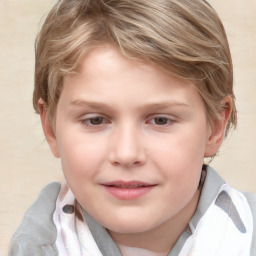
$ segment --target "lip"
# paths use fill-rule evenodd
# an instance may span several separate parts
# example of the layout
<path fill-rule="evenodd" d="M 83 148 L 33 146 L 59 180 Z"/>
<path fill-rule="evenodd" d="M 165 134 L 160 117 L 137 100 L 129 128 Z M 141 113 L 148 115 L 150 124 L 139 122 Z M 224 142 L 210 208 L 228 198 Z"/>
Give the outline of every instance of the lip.
<path fill-rule="evenodd" d="M 139 181 L 125 181 L 119 180 L 121 181 L 114 181 L 101 184 L 107 192 L 118 199 L 123 200 L 133 200 L 138 198 L 150 192 L 156 185 L 157 184 L 152 184 Z"/>

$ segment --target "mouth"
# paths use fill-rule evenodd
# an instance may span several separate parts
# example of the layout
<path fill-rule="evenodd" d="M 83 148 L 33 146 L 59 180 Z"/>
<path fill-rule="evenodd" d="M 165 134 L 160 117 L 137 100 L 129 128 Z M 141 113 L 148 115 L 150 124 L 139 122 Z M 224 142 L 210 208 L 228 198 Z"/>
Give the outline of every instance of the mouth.
<path fill-rule="evenodd" d="M 123 200 L 133 200 L 138 198 L 150 192 L 156 185 L 157 184 L 152 184 L 139 181 L 111 181 L 113 182 L 109 182 L 101 184 L 107 192 L 118 199 Z"/>

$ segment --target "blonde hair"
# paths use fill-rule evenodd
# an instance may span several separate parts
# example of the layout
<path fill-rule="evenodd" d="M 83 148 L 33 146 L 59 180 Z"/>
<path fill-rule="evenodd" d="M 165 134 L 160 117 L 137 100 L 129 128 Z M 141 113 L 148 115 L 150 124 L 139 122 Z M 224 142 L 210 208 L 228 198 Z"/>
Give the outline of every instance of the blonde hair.
<path fill-rule="evenodd" d="M 232 96 L 231 115 L 227 125 L 226 134 L 231 127 L 236 125 L 237 120 L 233 89 L 233 73 L 232 62 L 228 43 L 224 28 L 217 14 L 211 6 L 204 0 L 74 0 L 59 0 L 49 13 L 36 40 L 35 85 L 33 99 L 34 108 L 38 114 L 38 99 L 43 99 L 46 105 L 49 119 L 54 120 L 56 107 L 62 90 L 62 84 L 64 76 L 73 73 L 78 67 L 82 58 L 96 45 L 107 42 L 117 46 L 125 56 L 140 59 L 154 63 L 180 79 L 192 81 L 199 91 L 204 101 L 207 112 L 208 118 L 211 121 L 218 117 L 225 96 Z"/>

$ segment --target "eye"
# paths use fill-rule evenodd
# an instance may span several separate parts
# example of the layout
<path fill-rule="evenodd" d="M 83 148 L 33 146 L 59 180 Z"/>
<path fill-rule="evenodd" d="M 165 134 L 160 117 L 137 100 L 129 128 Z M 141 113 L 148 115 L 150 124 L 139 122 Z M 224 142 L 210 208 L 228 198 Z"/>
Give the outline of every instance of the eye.
<path fill-rule="evenodd" d="M 107 120 L 105 118 L 98 116 L 96 117 L 88 118 L 81 121 L 82 123 L 83 124 L 89 126 L 97 126 L 107 123 Z"/>
<path fill-rule="evenodd" d="M 162 116 L 158 116 L 160 117 L 155 117 L 151 119 L 150 119 L 148 123 L 151 124 L 159 126 L 167 126 L 172 124 L 173 122 L 174 124 L 174 120 L 170 119 L 170 118 Z"/>
<path fill-rule="evenodd" d="M 169 123 L 169 119 L 164 117 L 155 117 L 157 118 L 153 118 L 153 120 L 154 124 L 159 125 L 165 125 Z"/>

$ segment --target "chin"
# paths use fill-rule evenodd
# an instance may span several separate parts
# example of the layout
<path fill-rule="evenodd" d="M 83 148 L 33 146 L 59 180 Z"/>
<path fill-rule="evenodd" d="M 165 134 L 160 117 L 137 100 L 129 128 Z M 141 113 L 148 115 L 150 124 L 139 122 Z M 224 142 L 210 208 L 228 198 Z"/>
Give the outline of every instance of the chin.
<path fill-rule="evenodd" d="M 143 222 L 136 220 L 129 220 L 131 221 L 126 220 L 122 219 L 124 220 L 116 221 L 113 223 L 107 223 L 109 224 L 104 226 L 110 231 L 117 233 L 127 234 L 132 233 L 141 233 L 146 232 L 154 228 L 153 226 L 149 226 L 150 222 L 149 221 Z"/>

